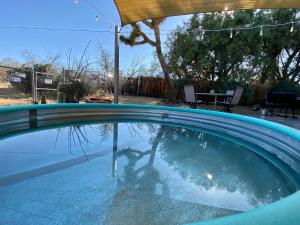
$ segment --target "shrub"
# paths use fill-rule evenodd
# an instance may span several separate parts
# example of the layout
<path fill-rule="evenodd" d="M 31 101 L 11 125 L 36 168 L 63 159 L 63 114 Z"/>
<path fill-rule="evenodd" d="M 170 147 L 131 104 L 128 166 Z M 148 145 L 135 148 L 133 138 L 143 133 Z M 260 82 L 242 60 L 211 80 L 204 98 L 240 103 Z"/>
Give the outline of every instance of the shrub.
<path fill-rule="evenodd" d="M 86 84 L 83 82 L 79 80 L 75 80 L 68 83 L 62 84 L 59 85 L 59 91 L 63 93 L 64 94 L 65 102 L 68 103 L 77 103 L 85 96 L 89 94 L 89 90 Z"/>

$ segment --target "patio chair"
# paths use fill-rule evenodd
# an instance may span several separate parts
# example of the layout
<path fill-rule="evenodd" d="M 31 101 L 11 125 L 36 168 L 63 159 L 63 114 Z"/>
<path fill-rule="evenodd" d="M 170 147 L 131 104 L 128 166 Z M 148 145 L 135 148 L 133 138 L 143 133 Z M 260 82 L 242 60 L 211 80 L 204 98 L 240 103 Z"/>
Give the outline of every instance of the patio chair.
<path fill-rule="evenodd" d="M 217 102 L 217 106 L 218 105 L 224 106 L 224 111 L 231 112 L 231 109 L 229 108 L 236 106 L 234 105 L 238 105 L 243 94 L 244 90 L 244 88 L 242 87 L 237 87 L 234 91 L 232 90 L 227 90 L 226 93 L 226 97 L 225 97 L 223 102 Z"/>
<path fill-rule="evenodd" d="M 196 108 L 197 105 L 203 103 L 202 101 L 196 99 L 195 90 L 194 85 L 185 85 L 184 87 L 185 101 L 190 107 L 195 108 Z"/>
<path fill-rule="evenodd" d="M 226 93 L 226 95 L 224 99 L 224 102 L 230 103 L 234 95 L 235 91 L 236 90 L 227 90 Z"/>

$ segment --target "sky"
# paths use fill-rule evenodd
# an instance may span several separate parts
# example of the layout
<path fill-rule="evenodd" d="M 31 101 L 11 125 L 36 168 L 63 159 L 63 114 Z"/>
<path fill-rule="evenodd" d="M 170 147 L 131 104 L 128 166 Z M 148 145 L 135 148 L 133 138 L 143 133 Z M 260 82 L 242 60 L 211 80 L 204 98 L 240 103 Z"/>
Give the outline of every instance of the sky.
<path fill-rule="evenodd" d="M 84 0 L 80 0 L 76 5 L 75 0 L 28 0 L 24 1 L 18 0 L 1 0 L 0 28 L 0 60 L 3 58 L 13 58 L 22 63 L 25 61 L 24 52 L 28 51 L 37 56 L 41 59 L 45 59 L 47 55 L 61 54 L 64 59 L 68 49 L 71 49 L 74 56 L 80 57 L 85 47 L 90 40 L 91 42 L 87 52 L 89 57 L 92 62 L 96 62 L 97 54 L 96 45 L 99 43 L 113 54 L 114 50 L 114 33 L 108 33 L 75 32 L 57 31 L 36 30 L 14 29 L 8 29 L 3 27 L 15 26 L 36 27 L 59 28 L 93 30 L 113 30 L 114 25 L 120 25 L 120 21 L 116 6 L 112 0 L 85 0 L 96 7 L 100 13 L 88 5 Z M 150 46 L 146 45 L 135 47 L 131 47 L 121 44 L 120 49 L 120 68 L 126 69 L 129 65 L 133 57 L 138 56 L 145 59 L 145 63 L 149 63 L 152 59 L 154 49 Z M 168 30 L 174 29 L 188 19 L 189 16 L 169 17 L 161 28 Z M 167 35 L 162 35 L 162 42 L 166 40 Z M 129 30 L 125 26 L 122 31 Z M 99 21 L 96 21 L 96 16 L 99 16 Z"/>

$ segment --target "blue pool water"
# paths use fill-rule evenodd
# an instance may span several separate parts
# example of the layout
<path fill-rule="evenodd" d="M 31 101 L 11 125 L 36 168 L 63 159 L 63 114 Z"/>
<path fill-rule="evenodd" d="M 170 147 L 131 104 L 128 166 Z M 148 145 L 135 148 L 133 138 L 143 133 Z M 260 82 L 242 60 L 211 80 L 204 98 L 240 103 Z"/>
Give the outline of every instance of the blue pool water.
<path fill-rule="evenodd" d="M 278 200 L 296 191 L 295 185 L 274 165 L 254 152 L 238 144 L 207 133 L 169 125 L 146 123 L 127 123 L 106 123 L 71 126 L 29 133 L 0 140 L 0 224 L 118 224 L 122 225 L 149 224 L 178 224 L 202 221 L 253 209 Z"/>

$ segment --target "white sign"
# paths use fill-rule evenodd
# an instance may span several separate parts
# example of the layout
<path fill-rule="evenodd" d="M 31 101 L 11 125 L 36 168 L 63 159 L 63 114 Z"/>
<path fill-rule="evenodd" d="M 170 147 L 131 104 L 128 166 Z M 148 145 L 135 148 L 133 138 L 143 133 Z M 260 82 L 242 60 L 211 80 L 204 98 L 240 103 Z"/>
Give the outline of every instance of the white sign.
<path fill-rule="evenodd" d="M 22 73 L 16 72 L 15 75 L 22 78 L 26 78 L 26 74 L 24 73 Z"/>
<path fill-rule="evenodd" d="M 45 84 L 52 84 L 53 83 L 52 79 L 48 78 L 45 79 Z"/>
<path fill-rule="evenodd" d="M 13 71 L 9 71 L 10 76 L 18 77 L 22 78 L 26 78 L 26 74 L 24 73 Z"/>
<path fill-rule="evenodd" d="M 21 78 L 19 77 L 12 77 L 14 76 L 10 77 L 10 82 L 17 83 L 21 83 Z"/>

